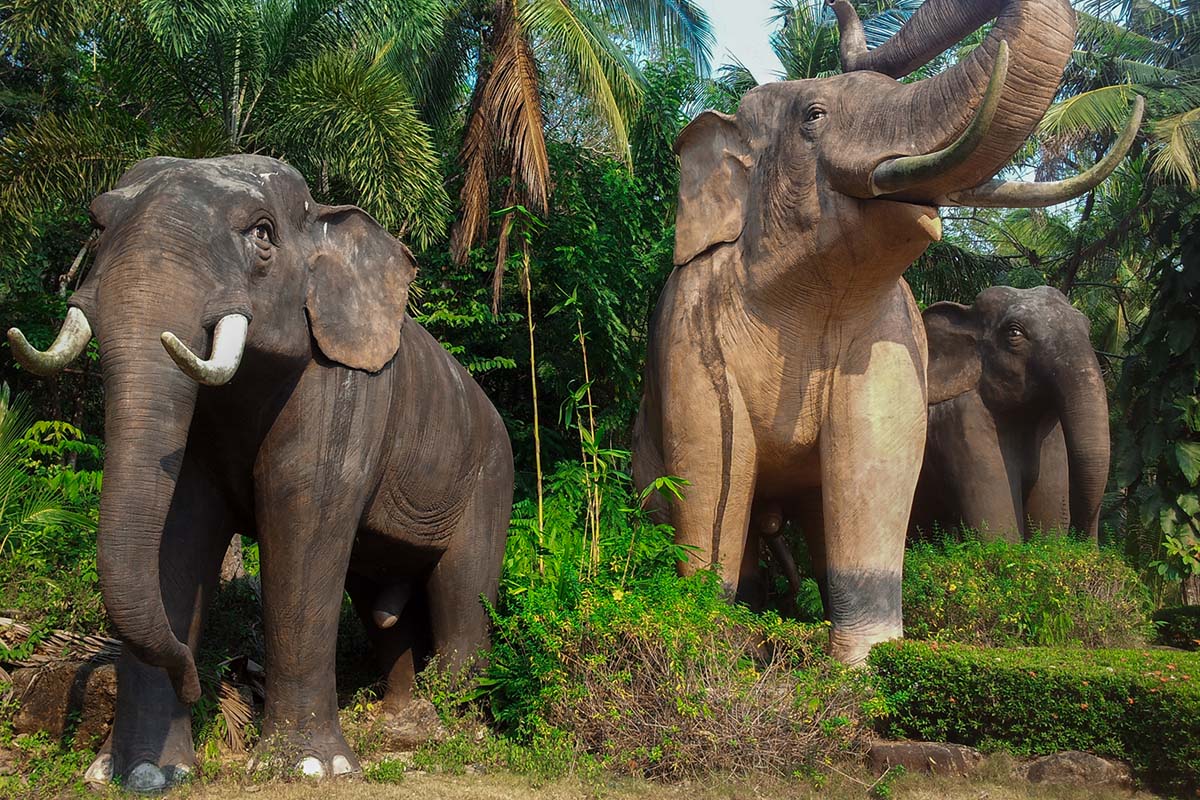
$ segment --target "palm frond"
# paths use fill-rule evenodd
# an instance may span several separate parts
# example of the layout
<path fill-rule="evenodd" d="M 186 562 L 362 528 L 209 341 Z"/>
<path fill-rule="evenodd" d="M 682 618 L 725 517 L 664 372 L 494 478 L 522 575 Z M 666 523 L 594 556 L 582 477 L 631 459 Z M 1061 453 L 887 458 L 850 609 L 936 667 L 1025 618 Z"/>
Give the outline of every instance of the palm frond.
<path fill-rule="evenodd" d="M 613 21 L 637 43 L 661 53 L 677 48 L 683 48 L 693 60 L 698 76 L 709 72 L 712 49 L 716 42 L 707 13 L 699 4 L 690 0 L 584 0 L 576 6 L 588 14 Z"/>
<path fill-rule="evenodd" d="M 1152 163 L 1153 173 L 1184 183 L 1192 190 L 1200 189 L 1200 107 L 1156 121 L 1151 124 L 1154 151 Z"/>
<path fill-rule="evenodd" d="M 1049 136 L 1075 135 L 1088 132 L 1121 131 L 1128 120 L 1129 108 L 1137 88 L 1129 83 L 1102 87 L 1074 95 L 1052 105 L 1047 111 L 1039 126 L 1039 133 Z"/>
<path fill-rule="evenodd" d="M 575 12 L 560 0 L 521 0 L 518 14 L 519 22 L 528 34 L 550 43 L 563 56 L 579 87 L 612 133 L 616 149 L 629 165 L 628 121 L 636 111 L 641 92 L 639 71 L 612 41 L 595 30 L 587 16 Z"/>
<path fill-rule="evenodd" d="M 404 82 L 385 65 L 386 45 L 364 46 L 332 52 L 297 67 L 283 81 L 279 95 L 286 99 L 276 125 L 264 137 L 283 155 L 308 165 L 311 175 L 326 167 L 331 181 L 344 181 L 360 205 L 393 231 L 408 232 L 419 246 L 426 246 L 443 233 L 450 209 L 449 200 L 441 181 L 440 164 L 428 127 L 420 119 Z"/>

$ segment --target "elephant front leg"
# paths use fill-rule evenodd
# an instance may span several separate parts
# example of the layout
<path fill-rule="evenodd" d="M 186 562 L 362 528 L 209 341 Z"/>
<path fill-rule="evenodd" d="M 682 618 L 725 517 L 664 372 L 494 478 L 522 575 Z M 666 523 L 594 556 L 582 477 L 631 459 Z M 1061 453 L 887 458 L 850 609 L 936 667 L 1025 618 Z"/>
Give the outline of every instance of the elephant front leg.
<path fill-rule="evenodd" d="M 832 624 L 830 650 L 834 657 L 848 664 L 864 662 L 872 644 L 902 636 L 901 581 L 907 523 L 922 458 L 926 428 L 926 412 L 918 361 L 901 342 L 876 342 L 859 368 L 842 370 L 835 379 L 827 417 L 820 436 L 826 613 Z"/>
<path fill-rule="evenodd" d="M 118 687 L 113 727 L 98 756 L 84 774 L 85 782 L 95 785 L 107 784 L 116 777 L 125 788 L 138 792 L 156 792 L 184 779 L 196 767 L 190 708 L 178 700 L 166 671 L 139 661 L 128 648 L 123 646 L 116 668 Z M 202 471 L 185 462 L 166 521 L 158 559 L 162 599 L 174 634 L 196 654 L 207 608 L 216 591 L 220 566 L 233 525 L 224 500 L 204 479 Z"/>
<path fill-rule="evenodd" d="M 709 384 L 702 386 L 685 385 L 664 393 L 664 408 L 669 410 L 663 419 L 664 463 L 667 474 L 688 480 L 682 500 L 672 499 L 670 513 L 676 542 L 689 548 L 687 560 L 680 564 L 680 571 L 686 575 L 705 568 L 718 568 L 730 599 L 737 595 L 746 548 L 757 466 L 755 439 L 748 412 L 730 376 L 720 375 Z"/>
<path fill-rule="evenodd" d="M 317 778 L 361 771 L 359 763 L 343 737 L 339 723 L 334 670 L 339 619 L 350 552 L 362 504 L 358 488 L 332 487 L 318 475 L 305 484 L 295 483 L 278 474 L 289 470 L 279 467 L 268 479 L 257 503 L 266 659 L 265 704 L 261 738 L 250 764 L 251 770 L 272 764 Z M 298 485 L 307 485 L 307 491 L 293 490 Z"/>

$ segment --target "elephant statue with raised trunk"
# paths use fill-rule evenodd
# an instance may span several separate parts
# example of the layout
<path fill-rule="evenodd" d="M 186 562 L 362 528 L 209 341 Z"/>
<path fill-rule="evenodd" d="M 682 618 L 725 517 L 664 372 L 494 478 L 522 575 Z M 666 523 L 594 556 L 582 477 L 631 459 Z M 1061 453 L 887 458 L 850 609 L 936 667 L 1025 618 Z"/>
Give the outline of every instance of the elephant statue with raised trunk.
<path fill-rule="evenodd" d="M 266 698 L 258 763 L 279 757 L 306 775 L 331 776 L 360 769 L 339 728 L 333 661 L 340 609 L 347 589 L 368 625 L 388 679 L 385 706 L 403 712 L 421 654 L 433 651 L 455 666 L 487 646 L 487 618 L 479 596 L 495 598 L 511 505 L 514 469 L 508 436 L 497 412 L 467 372 L 405 312 L 416 265 L 407 248 L 358 207 L 318 205 L 298 171 L 275 159 L 245 155 L 199 160 L 155 158 L 139 162 L 90 206 L 99 234 L 94 267 L 70 301 L 67 319 L 50 350 L 38 352 L 13 328 L 8 335 L 18 361 L 34 372 L 53 375 L 96 336 L 104 385 L 106 450 L 98 536 L 98 567 L 104 603 L 124 646 L 117 666 L 118 693 L 113 731 L 84 779 L 145 791 L 161 790 L 195 766 L 189 707 L 202 693 L 195 663 L 206 612 L 231 533 L 253 535 L 259 543 L 266 664 Z"/>
<path fill-rule="evenodd" d="M 985 540 L 1026 538 L 1034 531 L 1066 533 L 1070 527 L 1096 541 L 1101 502 L 1108 475 L 1110 443 L 1106 388 L 1090 338 L 1089 322 L 1058 290 L 1046 286 L 1029 289 L 993 287 L 980 293 L 971 307 L 943 301 L 929 306 L 923 314 L 929 345 L 929 419 L 925 458 L 914 502 L 912 527 L 928 534 L 937 526 L 946 531 L 966 525 Z"/>
<path fill-rule="evenodd" d="M 686 498 L 654 509 L 692 554 L 681 570 L 718 567 L 732 595 L 756 576 L 760 540 L 794 520 L 805 532 L 831 624 L 831 653 L 849 663 L 861 663 L 873 643 L 901 636 L 901 569 L 910 508 L 922 459 L 926 430 L 926 339 L 921 317 L 901 274 L 941 233 L 940 206 L 1046 207 L 1095 188 L 1124 157 L 1140 125 L 1143 103 L 1137 98 L 1128 124 L 1109 153 L 1088 170 L 1065 180 L 1031 184 L 992 178 L 1025 143 L 1054 98 L 1074 43 L 1075 17 L 1068 0 L 926 0 L 891 40 L 868 52 L 859 20 L 849 0 L 832 2 L 841 32 L 842 75 L 761 85 L 745 95 L 735 116 L 704 111 L 683 130 L 675 145 L 681 168 L 673 270 L 652 318 L 642 401 L 634 435 L 634 478 L 641 488 L 663 474 L 689 481 Z M 996 20 L 981 45 L 939 75 L 907 84 L 898 81 L 992 19 Z"/>

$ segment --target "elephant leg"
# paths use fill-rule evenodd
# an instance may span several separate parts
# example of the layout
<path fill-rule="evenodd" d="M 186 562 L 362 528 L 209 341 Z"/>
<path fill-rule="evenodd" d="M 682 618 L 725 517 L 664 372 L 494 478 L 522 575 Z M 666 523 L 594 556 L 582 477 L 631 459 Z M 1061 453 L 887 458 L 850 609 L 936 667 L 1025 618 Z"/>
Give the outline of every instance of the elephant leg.
<path fill-rule="evenodd" d="M 1025 496 L 1026 521 L 1031 529 L 1046 533 L 1066 534 L 1070 526 L 1070 488 L 1068 458 L 1065 439 L 1061 425 L 1055 417 L 1041 422 L 1033 435 L 1031 446 L 1032 467 L 1026 471 L 1029 478 Z"/>
<path fill-rule="evenodd" d="M 873 341 L 848 358 L 835 377 L 826 418 L 820 436 L 826 583 L 826 614 L 831 622 L 830 651 L 835 658 L 852 665 L 865 661 L 872 644 L 902 636 L 901 577 L 907 524 L 925 444 L 926 420 L 921 364 L 917 345 L 900 339 Z"/>
<path fill-rule="evenodd" d="M 381 627 L 375 616 L 376 602 L 383 588 L 368 579 L 352 574 L 347 577 L 346 588 L 375 650 L 376 659 L 386 682 L 386 689 L 382 702 L 384 711 L 395 714 L 403 711 L 412 701 L 415 676 L 423 659 L 428 637 L 428 609 L 420 592 L 413 592 L 396 620 L 386 628 Z"/>
<path fill-rule="evenodd" d="M 1024 516 L 1018 465 L 1013 458 L 1014 447 L 1005 440 L 1009 433 L 999 427 L 977 392 L 969 392 L 932 407 L 929 416 L 930 451 L 938 453 L 939 478 L 934 489 L 953 497 L 960 513 L 959 518 L 946 521 L 951 527 L 960 524 L 972 529 L 985 541 L 1004 539 L 1015 542 L 1020 540 Z"/>
<path fill-rule="evenodd" d="M 488 649 L 490 620 L 482 599 L 495 603 L 511 511 L 511 470 L 503 465 L 485 472 L 484 484 L 477 488 L 466 508 L 448 547 L 434 567 L 426 583 L 430 630 L 433 650 L 443 668 L 454 671 L 470 667 Z"/>
<path fill-rule="evenodd" d="M 117 776 L 124 787 L 138 792 L 157 791 L 185 778 L 195 765 L 190 708 L 179 701 L 165 670 L 140 662 L 126 646 L 122 648 L 116 669 L 118 687 L 113 727 L 97 758 L 84 774 L 85 782 L 104 785 Z M 233 525 L 226 503 L 192 461 L 185 461 L 166 521 L 159 556 L 159 572 L 163 602 L 174 634 L 196 654 L 208 605 L 216 592 L 221 564 Z"/>
<path fill-rule="evenodd" d="M 671 504 L 671 519 L 677 543 L 691 548 L 687 560 L 679 565 L 684 575 L 710 567 L 718 568 L 729 597 L 737 597 L 741 564 L 744 559 L 757 470 L 756 444 L 749 414 L 732 378 L 722 372 L 709 384 L 702 386 L 689 384 L 679 389 L 677 397 L 665 396 L 664 407 L 676 410 L 663 419 L 664 455 L 667 474 L 685 478 L 689 483 L 684 492 L 684 499 Z"/>

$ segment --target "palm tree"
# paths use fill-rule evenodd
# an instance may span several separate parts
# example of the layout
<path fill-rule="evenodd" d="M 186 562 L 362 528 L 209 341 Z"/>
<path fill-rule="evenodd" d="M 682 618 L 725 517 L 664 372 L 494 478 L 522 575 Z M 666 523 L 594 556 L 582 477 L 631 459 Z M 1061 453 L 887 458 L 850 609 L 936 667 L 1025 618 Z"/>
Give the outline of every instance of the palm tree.
<path fill-rule="evenodd" d="M 438 0 L 125 0 L 88 0 L 64 5 L 52 0 L 32 0 L 11 6 L 0 23 L 0 49 L 71 47 L 85 54 L 79 78 L 90 101 L 62 114 L 45 114 L 5 132 L 0 144 L 0 212 L 9 217 L 0 228 L 20 231 L 47 208 L 79 206 L 108 186 L 136 159 L 158 154 L 202 156 L 254 150 L 283 157 L 305 171 L 318 194 L 352 196 L 387 226 L 425 245 L 444 232 L 451 206 L 442 184 L 439 156 L 419 103 L 437 113 L 448 106 L 466 71 L 460 59 L 446 69 L 443 34 L 453 10 Z"/>
<path fill-rule="evenodd" d="M 562 66 L 608 130 L 616 152 L 630 164 L 628 126 L 640 99 L 642 83 L 639 71 L 621 44 L 660 50 L 680 45 L 690 53 L 698 71 L 705 72 L 713 37 L 705 14 L 690 0 L 587 0 L 574 4 L 559 0 L 493 0 L 487 10 L 485 35 L 460 155 L 462 168 L 461 215 L 451 236 L 451 251 L 457 263 L 464 263 L 473 244 L 486 233 L 490 214 L 491 184 L 499 175 L 511 179 L 504 206 L 520 205 L 546 213 L 550 181 L 542 105 L 541 70 L 548 58 Z M 502 221 L 497 286 L 497 297 L 512 216 Z M 607 34 L 604 23 L 628 36 L 624 43 Z"/>

